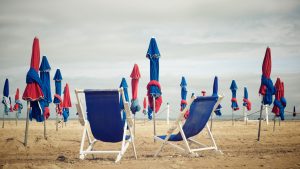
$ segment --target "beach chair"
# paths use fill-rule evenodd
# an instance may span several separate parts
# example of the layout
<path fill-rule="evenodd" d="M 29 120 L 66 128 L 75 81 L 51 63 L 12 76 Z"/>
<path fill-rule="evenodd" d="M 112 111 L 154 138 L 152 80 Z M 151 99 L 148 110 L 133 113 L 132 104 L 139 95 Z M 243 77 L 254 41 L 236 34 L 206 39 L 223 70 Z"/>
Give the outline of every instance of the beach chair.
<path fill-rule="evenodd" d="M 76 97 L 78 102 L 77 109 L 80 118 L 82 118 L 84 122 L 83 124 L 84 128 L 80 148 L 80 159 L 84 159 L 86 155 L 91 154 L 94 156 L 94 154 L 109 154 L 114 153 L 118 154 L 115 162 L 119 162 L 126 151 L 131 142 L 135 158 L 137 159 L 136 151 L 134 142 L 133 127 L 133 123 L 130 110 L 129 104 L 125 100 L 123 88 L 121 88 L 117 90 L 75 90 Z M 121 149 L 117 150 L 94 150 L 94 146 L 96 142 L 112 143 L 116 143 L 121 142 Z M 124 105 L 124 109 L 126 113 L 126 118 L 122 119 L 121 115 L 121 111 L 119 101 L 119 93 L 121 94 L 123 101 Z M 81 101 L 80 102 L 79 94 L 85 94 L 86 110 L 86 114 L 84 113 Z M 84 150 L 86 138 L 88 142 L 88 147 Z M 94 139 L 92 139 L 90 132 L 91 131 Z"/>
<path fill-rule="evenodd" d="M 161 146 L 159 148 L 156 152 L 154 156 L 156 157 L 161 151 L 164 146 L 168 144 L 175 148 L 192 156 L 196 157 L 198 156 L 197 152 L 205 150 L 214 150 L 218 152 L 222 153 L 218 148 L 209 127 L 207 123 L 212 112 L 213 113 L 223 98 L 223 96 L 210 96 L 198 97 L 192 96 L 187 105 L 184 109 L 179 115 L 173 126 L 172 126 L 167 130 L 167 134 L 159 136 L 154 136 L 154 140 L 155 139 L 162 142 Z M 198 135 L 204 128 L 206 127 L 209 137 L 211 141 L 212 145 L 206 145 L 198 141 L 196 141 L 194 137 Z M 189 108 L 189 115 L 184 124 L 182 124 L 184 120 L 184 114 Z M 175 142 L 183 141 L 184 145 L 185 146 L 181 146 L 175 143 Z M 196 148 L 192 148 L 189 146 L 193 144 L 197 147 Z M 177 128 L 179 131 L 177 134 L 173 134 Z"/>

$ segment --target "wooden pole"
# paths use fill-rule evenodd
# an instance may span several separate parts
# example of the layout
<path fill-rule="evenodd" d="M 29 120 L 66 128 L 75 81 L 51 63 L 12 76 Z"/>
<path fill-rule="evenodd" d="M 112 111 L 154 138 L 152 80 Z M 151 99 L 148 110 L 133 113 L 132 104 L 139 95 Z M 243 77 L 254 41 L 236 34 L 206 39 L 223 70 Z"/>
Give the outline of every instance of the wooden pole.
<path fill-rule="evenodd" d="M 263 104 L 262 102 L 260 112 L 259 123 L 258 136 L 257 141 L 260 141 L 260 137 L 261 127 L 261 121 L 263 108 Z"/>
<path fill-rule="evenodd" d="M 274 119 L 273 132 L 275 131 L 276 118 L 276 115 L 274 115 Z"/>
<path fill-rule="evenodd" d="M 210 129 L 212 133 L 213 118 L 213 113 L 211 113 L 211 118 Z"/>
<path fill-rule="evenodd" d="M 133 127 L 134 131 L 134 136 L 136 136 L 135 133 L 135 128 L 136 124 L 135 126 L 136 122 L 136 115 L 134 113 L 134 129 Z"/>
<path fill-rule="evenodd" d="M 16 127 L 18 124 L 18 113 L 20 112 L 16 111 Z"/>
<path fill-rule="evenodd" d="M 4 125 L 5 121 L 4 123 L 5 119 L 5 109 L 3 112 L 3 121 L 2 128 L 4 128 Z"/>
<path fill-rule="evenodd" d="M 46 126 L 46 117 L 44 115 L 44 139 L 48 140 L 47 139 Z"/>
<path fill-rule="evenodd" d="M 154 136 L 156 136 L 156 119 L 155 106 L 155 98 L 153 95 L 153 118 L 154 132 Z M 156 142 L 156 139 L 154 139 L 154 142 Z"/>
<path fill-rule="evenodd" d="M 58 105 L 56 105 L 56 131 L 58 131 Z"/>
<path fill-rule="evenodd" d="M 27 146 L 28 133 L 29 123 L 29 119 L 30 105 L 30 101 L 27 101 L 27 110 L 26 123 L 25 134 L 24 145 Z"/>
<path fill-rule="evenodd" d="M 234 126 L 234 113 L 233 115 L 234 110 L 232 108 L 232 126 Z"/>

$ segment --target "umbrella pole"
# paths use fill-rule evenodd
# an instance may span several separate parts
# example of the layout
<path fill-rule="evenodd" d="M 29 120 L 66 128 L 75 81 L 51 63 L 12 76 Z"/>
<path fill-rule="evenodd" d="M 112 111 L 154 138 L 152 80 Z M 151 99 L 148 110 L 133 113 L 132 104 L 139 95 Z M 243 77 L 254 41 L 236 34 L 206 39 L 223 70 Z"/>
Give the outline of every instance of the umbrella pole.
<path fill-rule="evenodd" d="M 260 114 L 259 121 L 259 126 L 258 133 L 258 137 L 257 141 L 260 141 L 260 137 L 261 125 L 261 121 L 263 108 L 263 104 L 261 104 Z"/>
<path fill-rule="evenodd" d="M 48 140 L 47 139 L 46 128 L 46 119 L 44 115 L 44 139 Z"/>
<path fill-rule="evenodd" d="M 167 125 L 169 125 L 169 120 L 170 108 L 169 103 L 167 103 Z"/>
<path fill-rule="evenodd" d="M 58 105 L 56 105 L 56 131 L 58 131 Z"/>
<path fill-rule="evenodd" d="M 276 119 L 276 115 L 274 115 L 274 119 L 273 132 L 275 131 L 275 127 Z"/>
<path fill-rule="evenodd" d="M 265 105 L 265 112 L 266 118 L 265 116 L 266 120 L 266 121 L 267 126 L 269 122 L 268 117 L 268 105 Z"/>
<path fill-rule="evenodd" d="M 5 119 L 5 111 L 3 111 L 3 121 L 2 128 L 4 128 L 4 125 L 5 121 L 4 123 Z"/>
<path fill-rule="evenodd" d="M 245 106 L 243 106 L 243 113 L 244 119 L 244 123 L 246 123 L 246 117 Z"/>
<path fill-rule="evenodd" d="M 234 126 L 234 119 L 233 108 L 232 111 L 232 126 Z"/>
<path fill-rule="evenodd" d="M 153 118 L 154 132 L 154 138 L 156 135 L 156 119 L 155 106 L 155 98 L 153 95 Z M 154 141 L 155 142 L 156 142 L 155 138 Z"/>
<path fill-rule="evenodd" d="M 18 111 L 16 111 L 16 127 L 18 123 Z"/>
<path fill-rule="evenodd" d="M 134 136 L 137 136 L 135 134 L 135 130 L 136 118 L 135 113 L 134 116 Z"/>
<path fill-rule="evenodd" d="M 24 145 L 27 146 L 28 133 L 29 123 L 29 119 L 30 105 L 30 101 L 27 101 L 27 110 L 26 123 L 25 134 Z"/>

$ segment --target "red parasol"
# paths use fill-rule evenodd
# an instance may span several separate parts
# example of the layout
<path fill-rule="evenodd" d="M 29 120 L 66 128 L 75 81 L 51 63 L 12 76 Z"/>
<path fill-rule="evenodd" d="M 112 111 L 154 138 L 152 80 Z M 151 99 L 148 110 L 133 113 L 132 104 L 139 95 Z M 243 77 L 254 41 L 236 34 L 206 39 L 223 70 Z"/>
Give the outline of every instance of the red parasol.
<path fill-rule="evenodd" d="M 27 83 L 27 85 L 24 91 L 22 99 L 25 100 L 36 101 L 42 99 L 44 96 L 41 87 L 35 82 L 31 82 L 33 83 Z M 39 69 L 40 60 L 40 56 L 39 39 L 36 37 L 35 36 L 33 43 L 32 51 L 31 62 L 30 67 L 34 69 L 36 72 L 37 73 Z"/>
<path fill-rule="evenodd" d="M 277 78 L 275 85 L 276 92 L 275 95 L 275 100 L 278 100 L 279 101 L 282 96 L 282 87 L 280 78 Z M 274 105 L 273 109 L 272 110 L 273 113 L 277 116 L 281 115 L 280 114 L 280 110 L 278 106 Z"/>
<path fill-rule="evenodd" d="M 132 71 L 132 72 L 130 76 L 132 78 L 131 82 L 132 88 L 132 98 L 133 100 L 137 99 L 138 87 L 139 78 L 141 77 L 138 65 L 136 64 L 135 63 Z"/>
<path fill-rule="evenodd" d="M 263 62 L 262 69 L 262 73 L 264 77 L 265 75 L 265 78 L 269 79 L 270 77 L 272 64 L 271 61 L 271 51 L 269 47 L 267 47 L 265 55 Z M 259 93 L 263 95 L 267 94 L 266 93 L 266 89 L 268 88 L 264 85 L 261 85 L 260 88 Z"/>
<path fill-rule="evenodd" d="M 67 83 L 64 89 L 64 95 L 62 105 L 63 108 L 67 108 L 72 107 L 72 105 L 70 97 L 69 86 Z"/>
<path fill-rule="evenodd" d="M 19 100 L 19 88 L 17 88 L 15 96 L 15 100 Z M 19 109 L 19 105 L 17 104 L 15 104 L 13 108 L 14 111 L 17 111 Z"/>

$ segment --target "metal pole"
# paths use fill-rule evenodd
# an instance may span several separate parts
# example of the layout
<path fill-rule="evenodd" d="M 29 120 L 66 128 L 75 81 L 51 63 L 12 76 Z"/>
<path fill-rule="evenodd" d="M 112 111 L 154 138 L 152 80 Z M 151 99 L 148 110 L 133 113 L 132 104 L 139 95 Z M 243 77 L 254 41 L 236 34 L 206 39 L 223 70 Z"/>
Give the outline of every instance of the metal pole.
<path fill-rule="evenodd" d="M 262 102 L 260 112 L 259 125 L 258 133 L 258 137 L 257 141 L 260 141 L 260 137 L 261 125 L 262 111 L 263 107 L 263 103 Z"/>
<path fill-rule="evenodd" d="M 24 145 L 27 146 L 28 133 L 29 123 L 29 119 L 30 105 L 30 101 L 27 101 L 27 110 L 26 123 L 25 134 Z"/>
<path fill-rule="evenodd" d="M 265 105 L 265 112 L 266 124 L 268 125 L 269 124 L 268 117 L 268 105 Z"/>
<path fill-rule="evenodd" d="M 154 132 L 154 136 L 156 136 L 156 119 L 155 106 L 155 98 L 153 95 L 153 118 Z M 156 142 L 156 139 L 154 139 L 154 142 Z"/>

